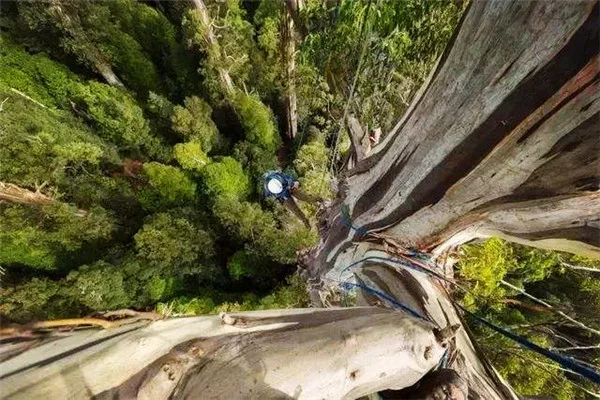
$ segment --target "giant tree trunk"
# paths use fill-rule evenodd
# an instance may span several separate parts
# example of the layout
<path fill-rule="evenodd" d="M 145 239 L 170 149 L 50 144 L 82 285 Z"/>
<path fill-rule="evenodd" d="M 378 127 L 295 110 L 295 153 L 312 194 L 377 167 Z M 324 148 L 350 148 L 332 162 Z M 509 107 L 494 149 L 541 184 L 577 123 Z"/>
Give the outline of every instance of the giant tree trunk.
<path fill-rule="evenodd" d="M 600 141 L 598 134 L 599 23 L 597 2 L 502 2 L 473 2 L 444 55 L 404 117 L 369 157 L 359 162 L 342 177 L 338 199 L 323 213 L 321 224 L 322 241 L 315 249 L 301 256 L 302 272 L 313 285 L 313 301 L 320 303 L 324 287 L 356 277 L 420 311 L 438 324 L 463 324 L 444 287 L 419 271 L 401 269 L 395 261 L 386 261 L 394 251 L 402 255 L 407 247 L 435 257 L 448 248 L 478 238 L 494 235 L 538 247 L 549 248 L 600 257 L 600 196 L 598 192 Z M 508 397 L 510 392 L 473 346 L 466 329 L 457 333 L 456 348 L 460 356 L 453 367 L 469 379 L 470 390 L 487 399 Z M 382 302 L 364 293 L 367 303 Z M 341 214 L 342 209 L 347 209 L 351 222 Z M 351 271 L 346 266 L 359 262 Z"/>
<path fill-rule="evenodd" d="M 141 399 L 194 398 L 211 399 L 354 398 L 388 388 L 401 388 L 412 385 L 437 364 L 445 351 L 446 341 L 438 338 L 431 325 L 382 308 L 318 309 L 252 312 L 230 315 L 175 319 L 155 322 L 148 326 L 123 326 L 114 330 L 77 332 L 67 338 L 56 338 L 9 359 L 1 364 L 0 386 L 3 399 L 76 399 L 93 397 L 100 399 Z"/>
<path fill-rule="evenodd" d="M 474 2 L 440 63 L 405 116 L 370 157 L 358 163 L 339 184 L 342 190 L 323 220 L 327 230 L 320 245 L 304 260 L 310 276 L 318 276 L 343 265 L 338 262 L 342 253 L 351 253 L 359 236 L 340 220 L 340 208 L 343 203 L 349 208 L 353 224 L 371 232 L 383 232 L 398 239 L 404 246 L 432 252 L 479 237 L 497 233 L 536 245 L 547 245 L 546 238 L 558 238 L 553 247 L 569 251 L 580 251 L 599 256 L 599 203 L 597 195 L 599 166 L 598 113 L 600 109 L 598 98 L 598 4 L 594 2 L 502 2 Z"/>
<path fill-rule="evenodd" d="M 595 255 L 599 254 L 598 143 L 598 6 L 596 2 L 479 2 L 473 2 L 444 56 L 405 117 L 368 158 L 359 161 L 343 178 L 338 198 L 324 214 L 320 246 L 302 255 L 303 273 L 314 286 L 315 301 L 319 302 L 319 288 L 353 278 L 390 296 L 383 300 L 366 291 L 359 298 L 360 303 L 384 305 L 396 299 L 413 309 L 427 321 L 399 312 L 375 308 L 313 310 L 249 313 L 240 316 L 206 317 L 155 322 L 145 327 L 120 328 L 116 331 L 82 332 L 39 346 L 7 360 L 2 366 L 0 385 L 6 397 L 39 398 L 134 397 L 158 399 L 167 397 L 272 398 L 352 398 L 381 389 L 409 387 L 441 361 L 443 350 L 439 333 L 454 324 L 462 327 L 448 343 L 456 355 L 450 366 L 468 380 L 470 398 L 498 399 L 515 398 L 514 393 L 496 374 L 471 339 L 443 283 L 418 270 L 405 269 L 393 259 L 409 257 L 408 247 L 434 256 L 446 248 L 477 238 L 497 234 L 534 245 Z M 352 221 L 342 221 L 341 208 L 347 205 Z M 364 260 L 348 271 L 346 266 Z"/>

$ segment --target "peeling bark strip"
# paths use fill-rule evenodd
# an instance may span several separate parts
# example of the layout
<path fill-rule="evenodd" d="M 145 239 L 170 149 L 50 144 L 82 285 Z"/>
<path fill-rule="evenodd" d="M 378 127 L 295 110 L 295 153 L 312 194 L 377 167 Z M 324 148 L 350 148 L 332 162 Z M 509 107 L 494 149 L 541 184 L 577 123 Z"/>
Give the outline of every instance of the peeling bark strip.
<path fill-rule="evenodd" d="M 447 49 L 432 78 L 404 121 L 386 139 L 377 153 L 361 162 L 351 171 L 344 185 L 346 189 L 328 214 L 329 231 L 318 248 L 307 259 L 317 260 L 307 268 L 309 276 L 318 276 L 332 268 L 344 251 L 351 251 L 355 235 L 339 222 L 338 204 L 343 202 L 349 206 L 354 224 L 372 231 L 383 231 L 397 238 L 406 247 L 433 249 L 430 244 L 444 240 L 441 234 L 452 230 L 456 223 L 464 223 L 473 210 L 495 204 L 512 203 L 561 195 L 576 195 L 598 188 L 598 115 L 600 111 L 599 90 L 599 2 L 505 2 L 473 2 L 451 47 Z M 528 233 L 559 235 L 565 224 L 538 219 L 530 221 Z M 472 231 L 460 239 L 466 242 L 474 237 Z M 592 205 L 587 202 L 583 207 L 589 210 Z"/>
<path fill-rule="evenodd" d="M 367 152 L 370 146 L 369 134 L 364 132 L 357 118 L 353 115 L 348 115 L 345 122 L 347 127 L 351 143 L 351 153 L 348 166 L 349 170 L 354 165 L 362 160 L 367 156 Z"/>
<path fill-rule="evenodd" d="M 313 309 L 251 312 L 231 315 L 233 319 L 245 322 L 239 326 L 224 324 L 219 316 L 187 318 L 155 322 L 139 329 L 123 328 L 100 331 L 79 331 L 68 337 L 35 347 L 0 364 L 4 375 L 0 379 L 3 398 L 14 399 L 55 398 L 87 398 L 108 399 L 117 398 L 162 399 L 170 398 L 241 399 L 253 398 L 268 399 L 294 398 L 305 399 L 326 398 L 330 399 L 355 398 L 384 389 L 399 389 L 413 385 L 438 363 L 445 350 L 434 334 L 434 328 L 397 312 L 368 307 L 361 308 L 317 310 Z"/>

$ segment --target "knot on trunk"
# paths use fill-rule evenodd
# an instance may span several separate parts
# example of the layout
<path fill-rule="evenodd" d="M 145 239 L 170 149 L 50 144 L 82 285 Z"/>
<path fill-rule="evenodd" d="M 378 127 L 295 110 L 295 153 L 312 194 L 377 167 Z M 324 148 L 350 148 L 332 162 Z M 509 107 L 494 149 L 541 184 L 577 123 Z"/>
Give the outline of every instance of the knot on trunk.
<path fill-rule="evenodd" d="M 446 344 L 455 337 L 456 333 L 460 328 L 459 323 L 454 325 L 449 325 L 444 328 L 440 329 L 434 328 L 433 332 L 438 342 L 442 344 Z"/>

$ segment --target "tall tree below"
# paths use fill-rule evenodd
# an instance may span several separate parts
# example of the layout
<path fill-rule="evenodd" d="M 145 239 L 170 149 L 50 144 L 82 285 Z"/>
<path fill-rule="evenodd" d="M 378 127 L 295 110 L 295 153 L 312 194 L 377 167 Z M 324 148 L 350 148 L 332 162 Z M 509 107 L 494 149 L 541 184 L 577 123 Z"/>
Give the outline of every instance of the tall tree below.
<path fill-rule="evenodd" d="M 314 302 L 320 303 L 323 286 L 336 285 L 354 273 L 360 285 L 385 292 L 390 300 L 376 299 L 369 290 L 361 293 L 360 304 L 405 303 L 419 315 L 372 308 L 313 310 L 291 310 L 154 322 L 142 328 L 136 324 L 108 331 L 79 333 L 47 343 L 27 342 L 30 350 L 13 355 L 8 348 L 0 379 L 5 394 L 11 398 L 58 397 L 116 397 L 161 398 L 195 396 L 234 398 L 353 398 L 385 389 L 399 389 L 412 386 L 440 363 L 448 346 L 455 356 L 449 366 L 469 382 L 463 397 L 493 399 L 516 398 L 514 391 L 501 380 L 472 341 L 444 285 L 421 271 L 398 268 L 397 257 L 416 264 L 414 249 L 431 258 L 448 247 L 494 233 L 536 245 L 598 255 L 598 111 L 598 2 L 473 2 L 445 54 L 402 121 L 383 140 L 368 158 L 359 161 L 342 179 L 337 200 L 323 213 L 320 246 L 302 254 L 303 275 L 313 283 Z M 359 262 L 354 270 L 346 270 L 350 264 Z"/>
<path fill-rule="evenodd" d="M 195 11 L 196 11 L 198 18 L 198 22 L 201 26 L 206 47 L 208 53 L 213 54 L 210 56 L 218 60 L 221 56 L 221 51 L 217 39 L 214 34 L 211 20 L 208 9 L 202 0 L 192 0 L 191 2 Z M 222 87 L 224 92 L 230 94 L 234 91 L 234 87 L 233 82 L 228 70 L 223 66 L 218 66 L 217 69 Z"/>
<path fill-rule="evenodd" d="M 596 2 L 578 2 L 566 7 L 539 2 L 521 3 L 505 2 L 501 4 L 473 4 L 438 66 L 405 116 L 374 150 L 372 156 L 358 163 L 341 182 L 341 192 L 323 220 L 327 231 L 321 244 L 306 260 L 311 275 L 316 276 L 331 270 L 344 253 L 351 253 L 359 234 L 341 221 L 342 204 L 348 207 L 353 224 L 369 232 L 383 233 L 396 238 L 403 246 L 433 252 L 480 237 L 496 233 L 525 240 L 534 245 L 549 245 L 544 239 L 562 238 L 553 242 L 555 249 L 580 252 L 598 256 L 598 202 L 596 198 L 599 144 L 597 139 L 598 117 L 598 31 Z"/>

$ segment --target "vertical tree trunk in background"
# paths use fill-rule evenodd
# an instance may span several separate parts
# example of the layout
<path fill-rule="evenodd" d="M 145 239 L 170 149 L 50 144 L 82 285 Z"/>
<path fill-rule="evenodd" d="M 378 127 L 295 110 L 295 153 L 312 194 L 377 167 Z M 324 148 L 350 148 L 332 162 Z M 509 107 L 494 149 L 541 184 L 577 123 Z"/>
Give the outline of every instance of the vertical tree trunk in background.
<path fill-rule="evenodd" d="M 207 8 L 202 0 L 191 0 L 191 2 L 198 14 L 202 25 L 202 29 L 204 33 L 204 38 L 209 52 L 213 52 L 216 54 L 221 55 L 220 47 L 213 31 L 211 19 Z M 218 67 L 219 77 L 225 93 L 233 94 L 234 86 L 229 71 L 222 67 Z"/>
<path fill-rule="evenodd" d="M 298 117 L 297 110 L 297 100 L 295 80 L 295 52 L 296 54 L 294 27 L 294 21 L 292 13 L 297 10 L 294 4 L 290 5 L 294 1 L 286 1 L 286 5 L 282 7 L 283 14 L 281 32 L 282 30 L 282 58 L 285 75 L 284 102 L 286 117 L 286 133 L 290 139 L 295 139 L 297 132 Z"/>
<path fill-rule="evenodd" d="M 75 14 L 70 14 L 63 9 L 63 4 L 61 0 L 51 0 L 48 5 L 50 9 L 64 31 L 73 38 L 77 38 L 81 41 L 82 40 L 86 43 L 85 50 L 79 50 L 85 52 L 84 58 L 87 58 L 92 67 L 97 73 L 101 75 L 108 84 L 114 86 L 123 87 L 123 84 L 113 70 L 110 64 L 106 58 L 95 44 L 88 40 L 85 30 L 80 26 L 75 15 L 76 22 L 72 21 Z M 69 9 L 69 5 L 67 5 L 67 10 Z"/>
<path fill-rule="evenodd" d="M 301 22 L 300 17 L 300 12 L 304 6 L 304 0 L 284 0 L 286 8 L 287 8 L 294 23 L 295 28 L 300 37 L 300 39 L 304 39 L 307 35 L 306 28 Z"/>
<path fill-rule="evenodd" d="M 123 83 L 122 83 L 118 77 L 114 72 L 109 64 L 106 63 L 99 60 L 94 60 L 94 67 L 96 70 L 104 79 L 108 84 L 113 86 L 124 87 Z"/>

